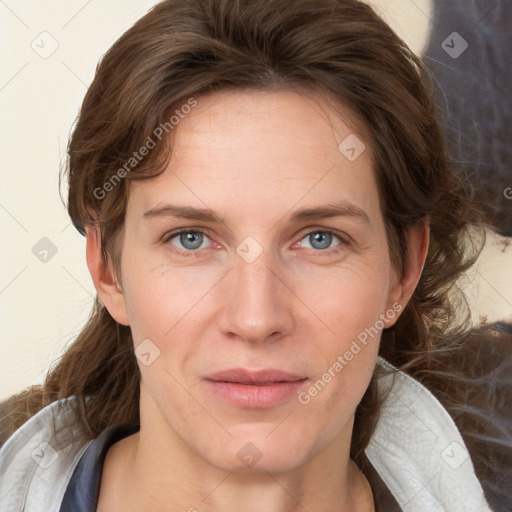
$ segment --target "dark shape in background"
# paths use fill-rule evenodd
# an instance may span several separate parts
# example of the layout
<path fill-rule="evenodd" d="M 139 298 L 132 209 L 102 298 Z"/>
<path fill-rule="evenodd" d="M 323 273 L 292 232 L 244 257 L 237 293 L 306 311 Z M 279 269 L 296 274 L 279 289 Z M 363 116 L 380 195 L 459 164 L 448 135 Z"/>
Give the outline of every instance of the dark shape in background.
<path fill-rule="evenodd" d="M 501 235 L 512 236 L 512 20 L 512 0 L 435 0 L 430 39 L 422 55 L 437 81 L 435 93 L 446 135 L 450 157 L 458 163 L 458 170 L 473 187 L 476 201 L 484 212 L 488 222 Z M 464 51 L 464 40 L 469 44 Z"/>

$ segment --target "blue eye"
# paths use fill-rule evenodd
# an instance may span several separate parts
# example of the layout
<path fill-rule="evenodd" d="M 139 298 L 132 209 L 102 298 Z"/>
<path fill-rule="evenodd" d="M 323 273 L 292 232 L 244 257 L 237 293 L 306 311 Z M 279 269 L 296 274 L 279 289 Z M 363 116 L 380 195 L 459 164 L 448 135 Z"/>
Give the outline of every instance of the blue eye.
<path fill-rule="evenodd" d="M 196 251 L 203 248 L 207 246 L 207 245 L 203 247 L 203 243 L 208 239 L 202 232 L 198 231 L 182 231 L 174 234 L 167 239 L 167 242 L 171 242 L 172 240 L 177 238 L 181 246 L 179 249 L 183 248 L 187 251 Z"/>
<path fill-rule="evenodd" d="M 206 249 L 212 246 L 212 242 L 204 232 L 197 230 L 183 230 L 171 234 L 163 239 L 164 242 L 168 247 L 170 251 L 181 256 L 199 256 L 204 255 L 201 249 Z M 344 240 L 342 236 L 331 230 L 316 230 L 308 233 L 299 241 L 300 247 L 312 249 L 320 255 L 328 255 L 340 252 L 350 241 Z"/>
<path fill-rule="evenodd" d="M 327 249 L 331 249 L 340 245 L 342 242 L 339 236 L 334 233 L 330 231 L 322 231 L 313 231 L 307 234 L 301 241 L 301 246 L 304 247 L 304 243 L 305 239 L 309 244 L 309 247 L 313 249 L 322 251 Z M 338 243 L 332 247 L 333 239 L 338 239 Z"/>

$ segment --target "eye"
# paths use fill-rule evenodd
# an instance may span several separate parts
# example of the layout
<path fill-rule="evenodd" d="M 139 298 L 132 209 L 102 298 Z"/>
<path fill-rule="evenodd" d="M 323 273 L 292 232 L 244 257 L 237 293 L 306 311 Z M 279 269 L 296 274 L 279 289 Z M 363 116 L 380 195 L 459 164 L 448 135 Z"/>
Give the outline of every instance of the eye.
<path fill-rule="evenodd" d="M 203 249 L 210 245 L 206 242 L 210 240 L 202 231 L 181 231 L 180 232 L 172 234 L 166 238 L 165 242 L 177 247 L 178 249 L 176 252 L 182 253 L 193 252 Z"/>
<path fill-rule="evenodd" d="M 310 248 L 318 251 L 329 252 L 328 249 L 333 249 L 343 244 L 344 241 L 341 236 L 332 231 L 328 230 L 315 230 L 317 231 L 312 231 L 302 238 L 300 242 L 300 247 Z M 334 245 L 331 244 L 337 240 L 339 242 Z"/>
<path fill-rule="evenodd" d="M 201 250 L 211 246 L 212 242 L 204 232 L 197 230 L 184 230 L 170 234 L 164 238 L 164 243 L 168 244 L 171 252 L 184 256 L 199 255 Z M 342 246 L 346 245 L 350 242 L 344 239 L 342 235 L 330 230 L 316 230 L 308 233 L 298 242 L 294 245 L 298 245 L 302 248 L 309 248 L 319 252 L 325 255 L 338 252 L 342 249 Z"/>

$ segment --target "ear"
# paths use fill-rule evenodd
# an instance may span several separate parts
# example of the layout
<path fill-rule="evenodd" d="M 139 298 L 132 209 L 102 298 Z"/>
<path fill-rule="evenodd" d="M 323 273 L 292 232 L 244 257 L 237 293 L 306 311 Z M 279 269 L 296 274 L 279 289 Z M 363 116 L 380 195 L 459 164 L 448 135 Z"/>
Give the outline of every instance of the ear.
<path fill-rule="evenodd" d="M 129 318 L 127 312 L 126 304 L 123 292 L 117 282 L 113 267 L 111 262 L 105 262 L 101 251 L 101 241 L 99 232 L 96 227 L 86 227 L 86 257 L 88 268 L 98 294 L 100 298 L 112 317 L 119 323 L 123 325 L 129 325 Z"/>
<path fill-rule="evenodd" d="M 413 294 L 420 279 L 424 266 L 429 246 L 430 226 L 430 217 L 426 216 L 415 225 L 410 228 L 407 234 L 407 254 L 404 263 L 404 270 L 402 276 L 397 278 L 395 282 L 391 287 L 388 299 L 388 308 L 398 313 L 404 309 Z M 392 326 L 397 320 L 400 315 L 396 314 L 386 322 L 386 328 Z"/>

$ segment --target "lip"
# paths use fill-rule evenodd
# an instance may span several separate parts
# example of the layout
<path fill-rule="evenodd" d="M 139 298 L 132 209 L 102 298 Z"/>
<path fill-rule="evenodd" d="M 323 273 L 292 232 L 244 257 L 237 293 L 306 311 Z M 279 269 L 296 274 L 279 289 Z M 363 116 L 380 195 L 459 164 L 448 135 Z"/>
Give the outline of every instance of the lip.
<path fill-rule="evenodd" d="M 223 371 L 208 375 L 204 379 L 210 391 L 227 402 L 238 407 L 257 408 L 271 407 L 281 404 L 297 393 L 308 379 L 304 376 L 275 369 L 266 369 L 254 371 L 238 368 Z"/>

